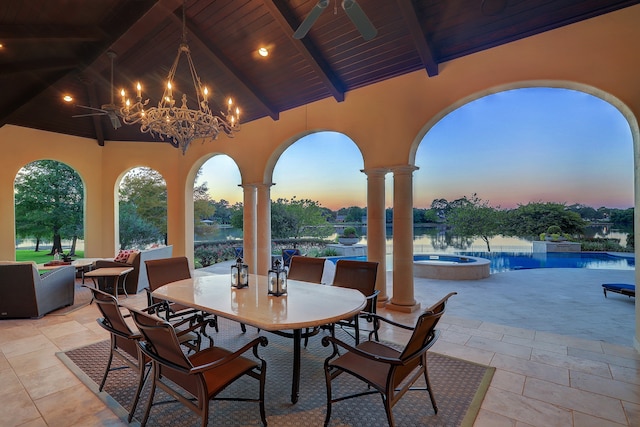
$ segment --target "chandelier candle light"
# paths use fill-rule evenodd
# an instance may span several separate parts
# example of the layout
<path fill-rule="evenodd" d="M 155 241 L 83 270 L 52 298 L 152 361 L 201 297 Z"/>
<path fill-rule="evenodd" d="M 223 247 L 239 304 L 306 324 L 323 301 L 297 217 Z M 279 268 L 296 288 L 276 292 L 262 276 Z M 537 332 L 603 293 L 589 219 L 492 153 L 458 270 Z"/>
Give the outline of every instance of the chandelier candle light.
<path fill-rule="evenodd" d="M 125 124 L 140 124 L 140 132 L 148 133 L 168 142 L 173 146 L 182 149 L 183 155 L 192 141 L 199 138 L 216 140 L 221 130 L 229 137 L 233 137 L 234 131 L 239 131 L 240 109 L 235 107 L 230 97 L 227 102 L 227 113 L 220 112 L 220 115 L 214 115 L 211 111 L 208 100 L 210 94 L 208 88 L 202 84 L 197 74 L 186 39 L 186 29 L 185 4 L 183 3 L 182 39 L 176 58 L 169 72 L 165 89 L 157 107 L 145 108 L 150 100 L 142 101 L 142 85 L 138 82 L 136 86 L 136 99 L 135 104 L 128 98 L 124 89 L 121 90 L 122 104 L 119 114 Z M 183 52 L 187 59 L 195 92 L 195 99 L 197 103 L 197 109 L 190 109 L 187 105 L 187 96 L 183 93 L 181 97 L 181 105 L 176 107 L 173 95 L 176 70 Z"/>

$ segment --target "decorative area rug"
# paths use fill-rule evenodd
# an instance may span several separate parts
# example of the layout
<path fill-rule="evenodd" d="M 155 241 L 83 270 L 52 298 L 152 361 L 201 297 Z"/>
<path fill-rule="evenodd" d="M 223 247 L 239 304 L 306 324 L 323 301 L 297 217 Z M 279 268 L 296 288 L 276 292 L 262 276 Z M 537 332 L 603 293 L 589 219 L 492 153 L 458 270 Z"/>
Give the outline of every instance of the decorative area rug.
<path fill-rule="evenodd" d="M 428 360 L 430 377 L 439 411 L 435 415 L 427 391 L 409 391 L 393 409 L 396 425 L 406 427 L 412 426 L 467 427 L 472 426 L 494 372 L 493 368 L 429 352 Z M 293 353 L 291 340 L 262 331 L 269 341 L 268 347 L 259 347 L 259 353 L 267 362 L 267 373 L 265 403 L 268 425 L 275 427 L 323 426 L 326 409 L 326 391 L 323 363 L 332 350 L 321 345 L 320 335 L 311 338 L 307 347 L 302 349 L 300 399 L 295 405 L 290 402 Z M 105 368 L 109 350 L 109 341 L 105 341 L 58 354 L 59 358 L 122 419 L 126 420 L 136 385 L 135 372 L 128 368 L 110 372 L 103 392 L 98 393 L 98 386 Z M 359 426 L 366 427 L 386 425 L 386 417 L 381 398 L 376 394 L 336 403 L 332 408 L 331 426 Z M 261 426 L 258 404 L 247 402 L 211 401 L 210 406 L 209 426 Z M 156 403 L 169 401 L 169 396 L 161 390 L 157 389 L 148 425 L 153 426 L 200 426 L 198 417 L 178 402 Z M 248 327 L 246 335 L 241 333 L 239 324 L 220 319 L 220 332 L 212 335 L 216 345 L 234 350 L 258 335 L 254 328 Z M 258 397 L 258 382 L 251 378 L 241 378 L 219 396 L 239 396 L 253 398 Z M 355 390 L 366 391 L 365 384 L 347 375 L 343 375 L 333 382 L 334 393 Z M 145 385 L 135 415 L 134 423 L 142 419 L 149 394 L 150 380 Z M 420 379 L 415 386 L 424 387 L 424 380 Z M 116 357 L 114 364 L 122 363 Z"/>
<path fill-rule="evenodd" d="M 91 292 L 88 288 L 83 287 L 80 281 L 76 281 L 75 285 L 74 294 L 74 302 L 71 306 L 63 307 L 46 315 L 51 315 L 58 316 L 65 315 L 73 312 L 90 304 L 92 296 Z"/>

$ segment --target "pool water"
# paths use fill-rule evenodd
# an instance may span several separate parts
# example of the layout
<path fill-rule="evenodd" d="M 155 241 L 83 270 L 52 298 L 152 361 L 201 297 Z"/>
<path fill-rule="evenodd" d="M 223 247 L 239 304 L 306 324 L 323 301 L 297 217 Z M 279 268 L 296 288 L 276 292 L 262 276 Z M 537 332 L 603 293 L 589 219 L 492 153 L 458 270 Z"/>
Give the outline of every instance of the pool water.
<path fill-rule="evenodd" d="M 484 258 L 490 260 L 490 274 L 515 270 L 541 268 L 573 268 L 635 270 L 635 259 L 631 253 L 627 256 L 618 256 L 605 253 L 592 252 L 546 253 L 491 252 L 457 252 L 456 256 L 467 256 Z M 327 257 L 334 263 L 339 259 L 366 260 L 366 257 Z M 414 261 L 428 259 L 428 255 L 419 255 L 414 255 Z"/>
<path fill-rule="evenodd" d="M 501 272 L 514 270 L 540 268 L 572 268 L 605 269 L 635 270 L 635 259 L 630 253 L 630 256 L 618 256 L 605 253 L 576 252 L 558 253 L 522 253 L 500 252 L 465 252 L 466 255 L 489 259 L 491 263 L 490 268 L 491 273 Z"/>

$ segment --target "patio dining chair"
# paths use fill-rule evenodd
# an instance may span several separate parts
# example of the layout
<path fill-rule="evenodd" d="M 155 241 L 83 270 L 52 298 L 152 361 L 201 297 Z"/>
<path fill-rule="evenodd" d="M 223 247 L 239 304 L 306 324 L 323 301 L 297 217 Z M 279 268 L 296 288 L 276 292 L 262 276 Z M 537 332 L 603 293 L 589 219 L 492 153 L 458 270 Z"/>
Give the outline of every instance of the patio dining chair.
<path fill-rule="evenodd" d="M 202 312 L 193 308 L 156 298 L 152 296 L 152 292 L 160 287 L 172 282 L 191 278 L 191 272 L 187 257 L 172 257 L 145 261 L 145 266 L 148 278 L 149 288 L 145 288 L 147 295 L 148 306 L 153 306 L 159 304 L 160 309 L 159 312 L 166 320 L 170 321 L 175 318 L 183 318 L 186 316 L 193 316 L 194 321 L 201 321 L 207 320 L 206 324 L 214 328 L 217 333 L 219 331 L 217 319 L 217 316 Z"/>
<path fill-rule="evenodd" d="M 379 393 L 382 398 L 389 426 L 394 427 L 392 408 L 408 390 L 427 390 L 436 415 L 438 410 L 428 375 L 427 352 L 437 340 L 440 332 L 435 329 L 444 312 L 447 300 L 457 292 L 451 292 L 419 316 L 414 327 L 407 326 L 373 314 L 380 321 L 396 327 L 413 331 L 409 340 L 402 350 L 398 350 L 388 345 L 372 340 L 373 331 L 369 335 L 369 340 L 354 347 L 332 336 L 324 336 L 321 343 L 325 346 L 333 345 L 333 353 L 324 361 L 324 366 L 327 394 L 327 408 L 324 426 L 328 426 L 331 416 L 332 404 L 344 400 L 371 394 Z M 356 391 L 355 393 L 333 398 L 332 393 L 332 383 L 343 373 L 351 375 L 367 384 L 365 391 Z M 423 375 L 425 382 L 425 388 L 413 388 L 414 383 Z M 339 349 L 344 350 L 341 356 Z"/>
<path fill-rule="evenodd" d="M 267 425 L 264 406 L 264 396 L 266 372 L 266 361 L 258 356 L 258 346 L 265 346 L 269 343 L 266 337 L 258 337 L 234 352 L 223 348 L 213 346 L 186 356 L 180 347 L 176 332 L 172 325 L 163 319 L 135 309 L 130 309 L 134 321 L 144 338 L 138 345 L 143 353 L 152 360 L 153 382 L 141 426 L 147 425 L 157 386 L 199 416 L 203 427 L 208 425 L 210 400 L 217 400 L 216 396 L 236 380 L 246 375 L 259 381 L 259 398 L 224 397 L 218 400 L 229 400 L 258 402 L 262 424 Z M 252 349 L 254 358 L 249 358 L 244 355 Z"/>
<path fill-rule="evenodd" d="M 359 320 L 364 319 L 373 324 L 373 330 L 376 341 L 378 338 L 378 322 L 376 317 L 369 316 L 376 313 L 377 301 L 379 290 L 375 290 L 376 279 L 377 275 L 378 263 L 372 261 L 343 260 L 337 260 L 335 274 L 333 281 L 333 286 L 337 286 L 359 290 L 366 297 L 366 305 L 360 314 L 353 317 L 353 318 L 337 322 L 335 325 L 341 327 L 348 327 L 353 329 L 356 346 L 360 340 L 360 327 Z"/>
<path fill-rule="evenodd" d="M 302 255 L 299 249 L 295 248 L 291 248 L 287 249 L 282 249 L 282 259 L 283 267 L 287 269 L 290 267 L 291 259 L 294 256 L 298 256 Z"/>
<path fill-rule="evenodd" d="M 142 387 L 149 372 L 150 359 L 141 352 L 138 343 L 142 338 L 140 332 L 131 328 L 126 319 L 131 315 L 122 313 L 118 300 L 112 295 L 90 286 L 82 285 L 91 290 L 95 302 L 102 316 L 96 320 L 100 326 L 110 333 L 110 352 L 102 379 L 99 386 L 99 391 L 103 390 L 110 372 L 121 369 L 120 367 L 112 368 L 113 357 L 117 358 L 123 362 L 130 368 L 137 372 L 138 383 L 127 419 L 130 423 L 136 409 Z M 185 329 L 177 333 L 179 343 L 186 346 L 191 351 L 197 351 L 200 347 L 200 336 L 191 330 Z"/>
<path fill-rule="evenodd" d="M 287 278 L 293 280 L 298 280 L 307 282 L 321 284 L 324 270 L 325 260 L 324 258 L 301 256 L 292 256 L 290 263 L 289 270 L 287 274 Z"/>

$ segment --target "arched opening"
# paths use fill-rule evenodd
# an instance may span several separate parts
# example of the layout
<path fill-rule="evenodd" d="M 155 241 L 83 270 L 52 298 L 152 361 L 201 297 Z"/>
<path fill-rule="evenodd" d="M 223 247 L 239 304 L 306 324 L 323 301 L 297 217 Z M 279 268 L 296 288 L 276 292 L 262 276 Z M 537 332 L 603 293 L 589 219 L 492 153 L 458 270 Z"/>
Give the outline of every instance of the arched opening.
<path fill-rule="evenodd" d="M 117 232 L 119 249 L 143 249 L 150 246 L 167 244 L 167 185 L 161 174 L 151 168 L 139 167 L 131 169 L 124 174 L 117 185 L 117 201 L 118 220 Z"/>
<path fill-rule="evenodd" d="M 46 250 L 50 256 L 59 255 L 75 256 L 77 251 L 83 251 L 84 225 L 84 184 L 79 174 L 72 168 L 64 163 L 54 160 L 38 160 L 27 164 L 18 171 L 14 181 L 14 197 L 15 215 L 16 249 L 29 248 L 36 252 Z"/>

